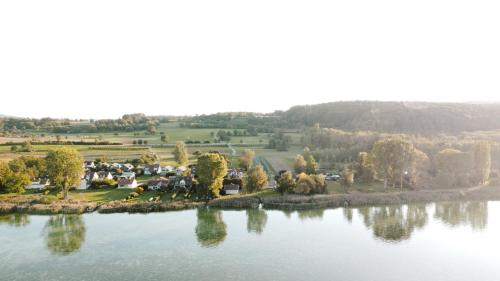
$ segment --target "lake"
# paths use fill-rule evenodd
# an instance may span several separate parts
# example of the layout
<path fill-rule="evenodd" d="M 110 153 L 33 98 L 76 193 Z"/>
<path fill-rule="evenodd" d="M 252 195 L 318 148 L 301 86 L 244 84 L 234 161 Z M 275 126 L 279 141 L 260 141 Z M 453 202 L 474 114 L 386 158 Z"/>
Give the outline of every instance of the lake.
<path fill-rule="evenodd" d="M 237 280 L 372 280 L 454 280 L 500 280 L 500 269 L 498 255 L 500 248 L 500 202 L 456 202 L 419 205 L 385 206 L 287 212 L 274 210 L 224 210 L 204 209 L 148 214 L 99 214 L 42 216 L 28 215 L 14 215 L 0 216 L 0 280 Z"/>

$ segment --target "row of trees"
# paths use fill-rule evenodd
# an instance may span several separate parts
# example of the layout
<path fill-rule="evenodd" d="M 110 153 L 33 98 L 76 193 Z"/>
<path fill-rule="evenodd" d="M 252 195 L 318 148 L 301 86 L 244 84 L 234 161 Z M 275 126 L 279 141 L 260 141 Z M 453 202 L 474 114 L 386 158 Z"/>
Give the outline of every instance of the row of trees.
<path fill-rule="evenodd" d="M 303 173 L 310 174 L 314 174 L 318 173 L 319 165 L 312 153 L 310 151 L 308 147 L 305 147 L 303 153 L 296 156 L 294 164 L 294 169 L 295 173 L 299 174 Z"/>
<path fill-rule="evenodd" d="M 385 188 L 389 185 L 403 187 L 403 186 L 416 187 L 427 185 L 431 185 L 443 187 L 465 187 L 486 184 L 489 180 L 491 168 L 491 146 L 487 141 L 475 142 L 468 151 L 464 152 L 457 149 L 444 149 L 431 156 L 434 160 L 434 164 L 426 153 L 418 149 L 410 142 L 401 138 L 388 138 L 377 141 L 374 145 L 370 153 L 364 152 L 359 153 L 357 161 L 348 167 L 354 171 L 355 178 L 362 182 L 369 183 L 376 179 L 383 179 Z"/>
<path fill-rule="evenodd" d="M 31 182 L 30 179 L 35 177 L 46 176 L 50 179 L 52 185 L 61 190 L 65 199 L 68 198 L 68 189 L 78 185 L 83 174 L 82 164 L 83 160 L 79 152 L 74 149 L 65 147 L 52 150 L 49 150 L 45 158 L 21 157 L 13 160 L 8 163 L 0 163 L 0 192 L 13 192 L 20 193 L 24 192 L 24 188 Z"/>

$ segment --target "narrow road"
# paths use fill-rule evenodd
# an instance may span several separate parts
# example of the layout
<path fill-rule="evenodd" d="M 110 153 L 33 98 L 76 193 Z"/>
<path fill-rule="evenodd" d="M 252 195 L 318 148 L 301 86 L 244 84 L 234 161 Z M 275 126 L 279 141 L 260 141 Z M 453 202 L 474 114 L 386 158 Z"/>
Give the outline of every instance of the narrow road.
<path fill-rule="evenodd" d="M 227 146 L 232 152 L 232 156 L 235 156 L 236 155 L 236 151 L 233 147 L 231 143 L 230 144 L 228 141 Z"/>

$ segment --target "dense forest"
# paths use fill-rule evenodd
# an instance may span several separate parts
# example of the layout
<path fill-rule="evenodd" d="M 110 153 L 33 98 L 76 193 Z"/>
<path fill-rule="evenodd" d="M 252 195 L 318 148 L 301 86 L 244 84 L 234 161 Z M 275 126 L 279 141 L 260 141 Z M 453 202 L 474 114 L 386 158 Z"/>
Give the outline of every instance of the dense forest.
<path fill-rule="evenodd" d="M 351 102 L 336 102 L 312 105 L 295 106 L 286 111 L 277 111 L 271 114 L 241 113 L 222 113 L 210 115 L 203 115 L 185 118 L 181 125 L 185 127 L 196 128 L 224 128 L 257 130 L 261 132 L 271 132 L 275 129 L 299 129 L 308 128 L 317 124 L 324 128 L 334 128 L 346 131 L 371 131 L 389 133 L 432 134 L 444 133 L 449 134 L 456 134 L 466 131 L 496 130 L 500 128 L 500 104 L 429 103 L 419 102 L 387 102 L 353 101 Z"/>
<path fill-rule="evenodd" d="M 393 133 L 428 134 L 444 133 L 455 134 L 465 131 L 493 130 L 500 129 L 500 104 L 477 104 L 402 102 L 337 102 L 314 105 L 296 106 L 284 112 L 278 114 L 282 122 L 291 127 L 310 127 L 317 123 L 324 128 L 335 128 L 347 131 L 356 131 L 360 130 Z"/>
<path fill-rule="evenodd" d="M 268 114 L 248 113 L 244 112 L 224 113 L 186 117 L 177 117 L 181 127 L 196 128 L 244 129 L 251 135 L 258 133 L 274 133 L 276 129 L 307 129 L 317 124 L 323 128 L 333 128 L 351 132 L 358 131 L 369 131 L 385 133 L 400 133 L 429 135 L 442 133 L 455 135 L 462 132 L 483 131 L 488 131 L 500 129 L 500 104 L 431 103 L 417 102 L 389 102 L 354 101 L 350 102 L 336 102 L 312 105 L 295 106 L 286 111 L 278 111 Z M 147 130 L 157 126 L 161 122 L 166 122 L 169 118 L 160 116 L 147 116 L 143 114 L 129 114 L 117 119 L 93 120 L 84 121 L 80 120 L 58 119 L 44 118 L 40 119 L 5 117 L 0 117 L 0 131 L 44 131 L 56 133 L 87 133 L 111 131 L 126 131 Z"/>

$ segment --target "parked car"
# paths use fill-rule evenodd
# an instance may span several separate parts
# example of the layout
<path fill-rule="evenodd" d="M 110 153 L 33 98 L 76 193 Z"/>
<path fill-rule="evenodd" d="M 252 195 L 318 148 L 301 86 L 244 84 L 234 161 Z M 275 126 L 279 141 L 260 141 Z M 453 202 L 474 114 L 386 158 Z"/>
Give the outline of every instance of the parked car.
<path fill-rule="evenodd" d="M 327 174 L 325 178 L 325 180 L 330 181 L 338 181 L 342 178 L 341 177 L 340 175 L 328 174 Z"/>

